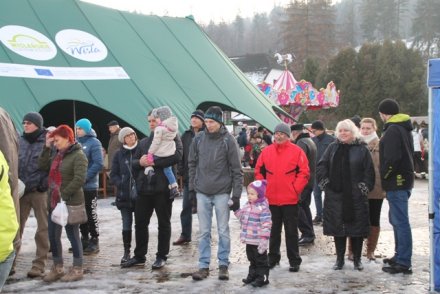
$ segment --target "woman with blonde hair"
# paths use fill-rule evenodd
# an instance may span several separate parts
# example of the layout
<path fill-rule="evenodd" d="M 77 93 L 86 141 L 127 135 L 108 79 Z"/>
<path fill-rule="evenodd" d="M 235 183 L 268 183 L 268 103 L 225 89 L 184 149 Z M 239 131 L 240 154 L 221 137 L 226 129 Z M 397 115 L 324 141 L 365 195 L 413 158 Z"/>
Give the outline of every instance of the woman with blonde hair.
<path fill-rule="evenodd" d="M 381 184 L 379 168 L 379 138 L 376 133 L 377 128 L 376 121 L 372 118 L 363 118 L 360 123 L 360 131 L 362 139 L 365 141 L 372 157 L 375 173 L 375 185 L 368 195 L 369 208 L 370 226 L 370 234 L 367 241 L 367 259 L 371 260 L 375 260 L 374 252 L 376 248 L 378 241 L 380 230 L 380 220 L 381 210 L 385 193 L 382 188 Z"/>
<path fill-rule="evenodd" d="M 367 194 L 374 188 L 375 174 L 371 156 L 365 144 L 360 138 L 359 130 L 351 120 L 347 119 L 338 123 L 335 131 L 337 140 L 329 145 L 318 164 L 316 170 L 317 180 L 321 189 L 325 191 L 323 222 L 323 233 L 334 237 L 337 257 L 333 270 L 341 270 L 345 263 L 344 258 L 347 237 L 350 237 L 352 243 L 354 263 L 354 268 L 359 271 L 363 270 L 361 258 L 363 239 L 369 235 L 369 215 Z"/>

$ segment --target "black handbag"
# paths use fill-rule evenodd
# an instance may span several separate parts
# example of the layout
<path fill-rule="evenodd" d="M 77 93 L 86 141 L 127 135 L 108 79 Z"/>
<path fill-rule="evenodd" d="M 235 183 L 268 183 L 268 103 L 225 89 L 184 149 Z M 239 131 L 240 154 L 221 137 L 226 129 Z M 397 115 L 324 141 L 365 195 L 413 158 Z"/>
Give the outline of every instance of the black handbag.
<path fill-rule="evenodd" d="M 133 176 L 131 169 L 131 167 L 128 162 L 126 162 L 127 166 L 130 175 L 129 184 L 130 182 L 129 192 L 130 200 L 135 202 L 138 196 L 136 184 L 136 182 Z"/>

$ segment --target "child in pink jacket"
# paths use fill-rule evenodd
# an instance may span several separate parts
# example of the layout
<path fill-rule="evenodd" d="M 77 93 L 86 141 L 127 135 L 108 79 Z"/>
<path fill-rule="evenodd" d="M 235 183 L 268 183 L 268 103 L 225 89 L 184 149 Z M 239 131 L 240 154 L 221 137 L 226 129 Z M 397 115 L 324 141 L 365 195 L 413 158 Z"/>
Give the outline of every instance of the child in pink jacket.
<path fill-rule="evenodd" d="M 236 217 L 240 220 L 241 226 L 240 240 L 246 244 L 246 251 L 247 257 L 250 263 L 248 276 L 242 280 L 245 284 L 250 284 L 255 287 L 261 287 L 268 284 L 269 268 L 267 254 L 268 246 L 272 224 L 271 215 L 268 202 L 265 196 L 266 188 L 266 180 L 258 180 L 249 184 L 247 188 L 248 198 L 248 202 L 240 209 L 235 212 Z"/>

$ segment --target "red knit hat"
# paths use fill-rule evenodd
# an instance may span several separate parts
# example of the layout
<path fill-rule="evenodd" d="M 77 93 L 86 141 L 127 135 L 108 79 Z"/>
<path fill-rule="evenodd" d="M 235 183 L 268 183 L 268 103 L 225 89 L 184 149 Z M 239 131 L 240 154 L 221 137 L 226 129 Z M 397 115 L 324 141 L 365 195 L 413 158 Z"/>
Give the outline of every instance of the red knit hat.
<path fill-rule="evenodd" d="M 73 130 L 67 125 L 64 124 L 59 126 L 49 135 L 52 137 L 53 137 L 56 135 L 61 136 L 59 137 L 67 138 L 71 144 L 72 143 L 75 142 Z"/>

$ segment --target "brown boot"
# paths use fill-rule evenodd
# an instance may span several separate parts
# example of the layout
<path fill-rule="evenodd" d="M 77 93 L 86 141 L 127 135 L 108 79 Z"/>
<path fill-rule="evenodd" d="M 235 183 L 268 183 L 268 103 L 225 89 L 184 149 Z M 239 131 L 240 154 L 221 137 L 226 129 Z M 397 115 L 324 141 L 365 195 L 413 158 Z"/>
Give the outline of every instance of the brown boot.
<path fill-rule="evenodd" d="M 348 248 L 347 252 L 348 250 L 347 256 L 348 260 L 353 261 L 354 259 L 353 260 L 352 244 L 351 238 L 348 238 Z"/>
<path fill-rule="evenodd" d="M 44 276 L 43 281 L 48 282 L 53 282 L 58 280 L 65 275 L 64 270 L 63 264 L 54 264 L 48 274 Z"/>
<path fill-rule="evenodd" d="M 64 275 L 61 279 L 62 282 L 69 282 L 81 280 L 83 277 L 83 270 L 82 266 L 73 266 L 66 275 Z"/>
<path fill-rule="evenodd" d="M 367 258 L 370 260 L 375 260 L 375 257 L 374 252 L 376 248 L 378 241 L 380 231 L 380 227 L 375 226 L 371 226 L 370 229 L 370 234 L 367 240 Z"/>

